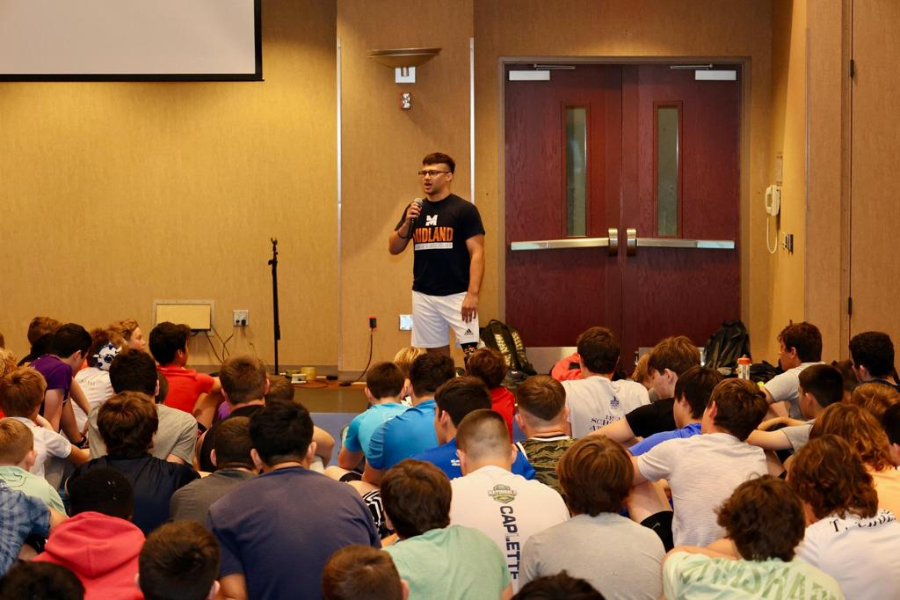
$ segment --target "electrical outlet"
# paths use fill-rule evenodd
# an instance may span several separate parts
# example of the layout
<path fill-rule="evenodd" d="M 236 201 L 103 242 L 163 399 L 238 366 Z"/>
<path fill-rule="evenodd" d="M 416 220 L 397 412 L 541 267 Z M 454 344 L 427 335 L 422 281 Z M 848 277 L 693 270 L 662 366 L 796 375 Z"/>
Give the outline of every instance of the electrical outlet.
<path fill-rule="evenodd" d="M 377 330 L 377 316 L 371 314 L 368 318 L 369 329 L 373 331 Z"/>
<path fill-rule="evenodd" d="M 792 254 L 794 249 L 794 235 L 790 233 L 783 233 L 783 248 L 790 254 Z"/>
<path fill-rule="evenodd" d="M 249 310 L 233 310 L 233 326 L 238 327 L 243 327 L 249 325 Z"/>

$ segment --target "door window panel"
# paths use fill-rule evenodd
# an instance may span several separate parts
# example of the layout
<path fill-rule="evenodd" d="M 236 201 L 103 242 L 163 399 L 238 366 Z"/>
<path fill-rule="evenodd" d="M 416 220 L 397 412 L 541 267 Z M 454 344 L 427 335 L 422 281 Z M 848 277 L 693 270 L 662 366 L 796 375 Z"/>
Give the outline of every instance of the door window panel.
<path fill-rule="evenodd" d="M 679 214 L 680 134 L 679 127 L 680 121 L 679 106 L 656 106 L 656 190 L 657 236 L 677 236 L 679 231 Z"/>
<path fill-rule="evenodd" d="M 566 107 L 566 166 L 567 226 L 566 235 L 571 237 L 586 236 L 586 230 L 587 148 L 587 107 Z"/>

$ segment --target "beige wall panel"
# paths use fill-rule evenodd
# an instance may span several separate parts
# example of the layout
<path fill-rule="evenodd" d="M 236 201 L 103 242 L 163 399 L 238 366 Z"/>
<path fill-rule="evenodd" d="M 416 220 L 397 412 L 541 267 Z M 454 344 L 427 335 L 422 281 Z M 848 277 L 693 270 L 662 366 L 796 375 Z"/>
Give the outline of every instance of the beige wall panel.
<path fill-rule="evenodd" d="M 0 328 L 14 352 L 26 353 L 25 329 L 32 316 L 44 314 L 94 327 L 131 315 L 149 331 L 153 299 L 213 299 L 216 304 L 214 322 L 223 338 L 231 334 L 231 309 L 249 309 L 251 326 L 229 344 L 233 352 L 254 352 L 272 361 L 271 292 L 268 266 L 270 236 L 279 238 L 282 330 L 281 363 L 336 363 L 337 250 L 334 241 L 336 228 L 334 4 L 312 0 L 274 0 L 264 3 L 263 24 L 265 82 L 208 83 L 0 83 L 0 197 L 4 259 L 0 271 Z M 191 346 L 193 364 L 216 364 L 206 340 L 194 339 Z"/>
<path fill-rule="evenodd" d="M 603 59 L 653 57 L 718 57 L 748 60 L 744 70 L 745 90 L 745 134 L 742 167 L 742 317 L 748 325 L 756 354 L 764 353 L 770 329 L 769 278 L 770 265 L 766 259 L 763 196 L 769 174 L 769 131 L 771 48 L 771 3 L 746 0 L 724 3 L 713 0 L 684 1 L 676 6 L 663 0 L 628 2 L 598 2 L 590 0 L 571 0 L 564 5 L 536 0 L 481 0 L 475 4 L 477 151 L 476 193 L 489 235 L 487 241 L 488 266 L 481 314 L 502 314 L 502 309 L 503 205 L 502 184 L 503 172 L 502 103 L 499 61 L 501 57 L 574 57 Z"/>
<path fill-rule="evenodd" d="M 395 258 L 388 253 L 387 240 L 406 204 L 423 194 L 416 174 L 423 156 L 434 151 L 446 152 L 458 162 L 452 190 L 469 200 L 469 40 L 472 34 L 472 1 L 440 3 L 400 0 L 338 0 L 337 25 L 341 46 L 342 110 L 342 209 L 341 314 L 342 344 L 340 368 L 353 371 L 363 370 L 368 354 L 368 314 L 379 316 L 379 330 L 374 336 L 374 361 L 391 359 L 398 349 L 410 344 L 410 333 L 398 331 L 398 314 L 411 312 L 412 249 Z M 417 70 L 416 84 L 395 84 L 393 71 L 367 58 L 369 50 L 409 47 L 442 47 L 442 54 Z M 399 106 L 401 92 L 412 92 L 414 105 L 411 111 L 402 111 Z M 486 279 L 496 278 L 496 265 Z"/>
<path fill-rule="evenodd" d="M 848 258 L 847 243 L 841 218 L 843 186 L 842 168 L 845 163 L 843 133 L 848 61 L 842 42 L 845 27 L 841 3 L 822 0 L 810 0 L 807 15 L 809 34 L 809 87 L 808 91 L 809 133 L 809 199 L 807 216 L 806 275 L 806 318 L 820 328 L 823 336 L 823 356 L 826 360 L 847 356 L 846 301 L 844 262 Z"/>

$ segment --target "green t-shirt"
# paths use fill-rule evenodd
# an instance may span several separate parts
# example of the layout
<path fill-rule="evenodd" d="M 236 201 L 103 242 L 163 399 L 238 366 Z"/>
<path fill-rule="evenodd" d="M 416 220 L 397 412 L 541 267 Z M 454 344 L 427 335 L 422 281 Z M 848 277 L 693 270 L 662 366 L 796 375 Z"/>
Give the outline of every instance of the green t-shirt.
<path fill-rule="evenodd" d="M 728 599 L 743 600 L 747 599 L 790 600 L 844 600 L 843 595 L 838 584 L 833 578 L 817 568 L 798 560 L 787 562 L 776 559 L 761 561 L 736 560 L 725 558 L 712 558 L 704 555 L 676 552 L 668 557 L 663 567 L 663 581 L 665 597 L 669 599 L 709 600 Z"/>
<path fill-rule="evenodd" d="M 65 514 L 65 509 L 62 501 L 57 491 L 42 477 L 31 473 L 17 466 L 0 466 L 0 477 L 10 489 L 18 490 L 45 503 L 47 506 Z"/>
<path fill-rule="evenodd" d="M 502 554 L 494 542 L 484 534 L 472 528 L 453 525 L 446 528 L 430 530 L 421 535 L 406 539 L 384 548 L 392 557 L 402 579 L 406 580 L 410 587 L 409 600 L 431 600 L 438 598 L 449 600 L 496 600 L 511 582 L 511 577 Z"/>
<path fill-rule="evenodd" d="M 562 493 L 556 470 L 557 464 L 564 453 L 576 441 L 570 437 L 565 435 L 549 437 L 535 437 L 527 439 L 517 444 L 520 450 L 535 470 L 535 478 L 542 483 L 551 487 L 558 492 Z"/>

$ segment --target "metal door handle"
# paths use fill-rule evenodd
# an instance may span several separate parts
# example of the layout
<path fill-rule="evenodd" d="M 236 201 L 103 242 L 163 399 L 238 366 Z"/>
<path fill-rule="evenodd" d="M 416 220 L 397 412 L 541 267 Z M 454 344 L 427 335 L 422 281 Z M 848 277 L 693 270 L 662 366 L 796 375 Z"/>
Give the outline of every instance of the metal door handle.
<path fill-rule="evenodd" d="M 515 251 L 540 250 L 546 250 L 576 248 L 585 248 L 610 247 L 612 242 L 608 236 L 601 238 L 570 238 L 547 240 L 521 241 L 510 243 L 510 250 Z"/>
<path fill-rule="evenodd" d="M 636 244 L 643 247 L 666 248 L 695 249 L 709 249 L 730 250 L 735 248 L 735 242 L 732 240 L 712 240 L 692 239 L 670 238 L 636 238 Z"/>
<path fill-rule="evenodd" d="M 617 256 L 619 251 L 618 228 L 608 228 L 608 237 L 609 241 L 608 248 L 608 256 Z"/>
<path fill-rule="evenodd" d="M 637 237 L 636 229 L 632 228 L 628 228 L 626 231 L 626 252 L 627 256 L 633 256 L 636 254 L 638 238 Z"/>

